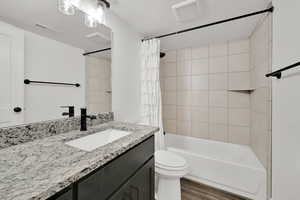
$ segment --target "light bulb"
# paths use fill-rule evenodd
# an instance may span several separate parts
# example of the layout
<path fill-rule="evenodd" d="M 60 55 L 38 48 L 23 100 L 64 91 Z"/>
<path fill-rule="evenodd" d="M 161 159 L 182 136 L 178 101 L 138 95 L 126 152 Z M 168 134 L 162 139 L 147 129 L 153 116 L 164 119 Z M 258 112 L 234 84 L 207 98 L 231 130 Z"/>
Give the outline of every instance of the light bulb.
<path fill-rule="evenodd" d="M 85 14 L 85 25 L 91 28 L 93 28 L 97 27 L 97 22 L 98 24 L 97 20 L 90 15 L 89 14 Z"/>
<path fill-rule="evenodd" d="M 105 7 L 101 4 L 99 4 L 97 9 L 96 10 L 97 17 L 98 21 L 98 23 L 103 24 L 104 24 L 105 20 Z"/>
<path fill-rule="evenodd" d="M 75 8 L 72 4 L 72 0 L 58 0 L 58 8 L 60 12 L 66 15 L 74 15 L 75 13 Z"/>

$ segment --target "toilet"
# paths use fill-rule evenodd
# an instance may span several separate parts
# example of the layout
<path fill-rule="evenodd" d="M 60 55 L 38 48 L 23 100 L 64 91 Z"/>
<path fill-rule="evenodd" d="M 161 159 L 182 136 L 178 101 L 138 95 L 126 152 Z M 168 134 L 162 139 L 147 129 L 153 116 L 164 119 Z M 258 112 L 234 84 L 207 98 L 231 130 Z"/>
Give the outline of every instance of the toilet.
<path fill-rule="evenodd" d="M 187 174 L 188 170 L 188 166 L 186 160 L 178 155 L 168 151 L 161 150 L 155 152 L 155 171 L 157 179 L 157 187 L 156 200 L 181 200 L 181 195 L 180 178 Z"/>

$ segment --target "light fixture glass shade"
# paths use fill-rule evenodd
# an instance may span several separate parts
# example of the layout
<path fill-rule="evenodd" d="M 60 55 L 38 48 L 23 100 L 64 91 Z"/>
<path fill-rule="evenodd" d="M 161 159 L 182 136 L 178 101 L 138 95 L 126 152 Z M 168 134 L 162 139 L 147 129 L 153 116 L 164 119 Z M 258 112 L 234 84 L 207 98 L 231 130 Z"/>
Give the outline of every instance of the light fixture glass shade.
<path fill-rule="evenodd" d="M 97 27 L 98 22 L 97 21 L 95 18 L 88 14 L 85 14 L 85 25 L 88 27 L 93 28 Z"/>
<path fill-rule="evenodd" d="M 58 0 L 58 8 L 60 12 L 66 15 L 74 15 L 75 13 L 75 8 L 72 4 L 72 0 Z"/>

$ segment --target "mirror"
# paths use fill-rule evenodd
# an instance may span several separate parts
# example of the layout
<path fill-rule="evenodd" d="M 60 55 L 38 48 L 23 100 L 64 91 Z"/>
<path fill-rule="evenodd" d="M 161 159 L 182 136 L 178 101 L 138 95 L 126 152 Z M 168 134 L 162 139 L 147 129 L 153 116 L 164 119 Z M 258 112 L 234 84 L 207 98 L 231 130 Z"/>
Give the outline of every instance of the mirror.
<path fill-rule="evenodd" d="M 43 121 L 68 117 L 68 106 L 75 106 L 75 115 L 80 115 L 80 108 L 87 107 L 89 113 L 111 112 L 111 51 L 112 33 L 109 27 L 102 24 L 96 23 L 97 27 L 86 26 L 96 24 L 92 21 L 87 22 L 85 13 L 76 8 L 74 15 L 64 15 L 58 8 L 60 0 L 28 0 L 24 1 L 14 0 L 1 0 L 0 5 L 0 127 Z"/>

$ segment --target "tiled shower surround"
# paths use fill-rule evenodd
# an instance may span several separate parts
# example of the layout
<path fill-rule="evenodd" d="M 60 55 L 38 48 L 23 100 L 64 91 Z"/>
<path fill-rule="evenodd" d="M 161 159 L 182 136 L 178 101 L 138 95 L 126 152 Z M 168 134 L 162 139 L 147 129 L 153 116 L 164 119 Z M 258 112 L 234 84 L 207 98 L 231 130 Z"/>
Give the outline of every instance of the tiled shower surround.
<path fill-rule="evenodd" d="M 272 15 L 269 15 L 261 21 L 252 35 L 251 40 L 251 79 L 252 86 L 255 90 L 250 94 L 251 106 L 251 146 L 254 151 L 257 155 L 262 164 L 267 168 L 270 162 L 271 140 L 271 107 L 272 103 L 271 92 L 271 78 L 266 78 L 264 74 L 271 72 L 272 66 Z"/>
<path fill-rule="evenodd" d="M 259 22 L 256 28 L 249 38 L 221 43 L 189 48 L 166 52 L 165 58 L 161 60 L 161 83 L 163 103 L 163 121 L 165 132 L 176 134 L 237 144 L 249 145 L 267 171 L 268 177 L 268 194 L 271 193 L 271 111 L 272 104 L 271 91 L 271 79 L 265 77 L 265 74 L 271 71 L 272 65 L 272 16 L 270 13 Z"/>
<path fill-rule="evenodd" d="M 166 132 L 182 135 L 231 143 L 249 145 L 251 146 L 264 166 L 267 167 L 267 155 L 269 155 L 269 138 L 267 138 L 271 130 L 266 129 L 268 123 L 270 128 L 271 115 L 270 111 L 271 103 L 271 99 L 270 95 L 271 87 L 269 80 L 264 75 L 271 70 L 271 40 L 270 42 L 271 17 L 267 17 L 259 24 L 253 33 L 250 38 L 233 41 L 171 51 L 167 51 L 165 57 L 161 61 L 161 83 L 163 103 L 163 118 L 164 128 Z"/>
<path fill-rule="evenodd" d="M 111 61 L 107 58 L 96 57 L 90 56 L 86 56 L 86 78 L 87 82 L 86 87 L 86 95 L 87 109 L 92 113 L 107 112 L 111 112 L 111 97 L 112 99 L 111 90 Z"/>
<path fill-rule="evenodd" d="M 161 82 L 163 101 L 163 117 L 165 132 L 195 137 L 239 144 L 250 144 L 250 96 L 248 92 L 250 88 L 250 43 L 247 38 L 246 40 L 233 41 L 217 44 L 212 44 L 195 48 L 190 48 L 166 52 L 166 57 L 162 59 L 161 68 Z"/>
<path fill-rule="evenodd" d="M 251 93 L 250 97 L 251 107 L 251 113 L 250 142 L 252 150 L 254 151 L 258 158 L 267 170 L 268 180 L 268 195 L 270 198 L 271 190 L 271 174 L 272 169 L 271 164 L 271 156 L 272 124 L 271 125 L 272 108 L 271 79 L 264 76 L 264 75 L 272 70 L 272 15 L 269 15 L 261 21 L 256 28 L 252 35 L 250 39 L 251 51 L 251 70 L 251 82 L 252 86 L 255 90 Z"/>

